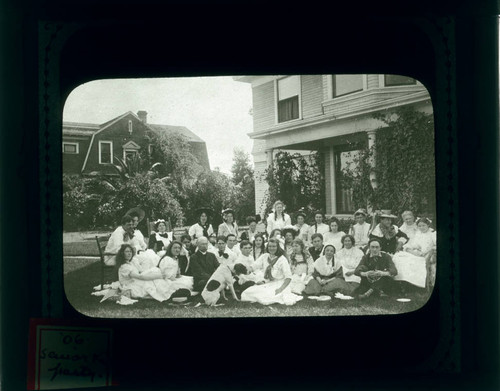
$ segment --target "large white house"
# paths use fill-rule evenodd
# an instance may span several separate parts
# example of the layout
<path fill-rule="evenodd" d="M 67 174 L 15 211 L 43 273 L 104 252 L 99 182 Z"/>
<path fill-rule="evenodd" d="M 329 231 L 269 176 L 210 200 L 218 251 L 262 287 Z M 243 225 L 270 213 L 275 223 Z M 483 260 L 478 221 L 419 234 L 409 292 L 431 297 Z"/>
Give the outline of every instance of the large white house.
<path fill-rule="evenodd" d="M 326 213 L 338 215 L 353 213 L 352 190 L 343 188 L 340 179 L 341 171 L 356 150 L 365 145 L 376 145 L 376 131 L 385 124 L 373 118 L 373 113 L 382 112 L 386 113 L 397 106 L 410 105 L 421 111 L 432 113 L 432 105 L 428 91 L 423 85 L 414 79 L 397 75 L 359 74 L 357 75 L 300 75 L 278 76 L 236 76 L 234 80 L 251 84 L 253 95 L 253 132 L 248 135 L 254 140 L 252 153 L 255 166 L 256 189 L 255 204 L 257 213 L 263 214 L 265 206 L 263 202 L 267 189 L 266 181 L 259 180 L 261 174 L 272 162 L 274 152 L 278 150 L 320 151 L 325 158 L 325 175 Z"/>

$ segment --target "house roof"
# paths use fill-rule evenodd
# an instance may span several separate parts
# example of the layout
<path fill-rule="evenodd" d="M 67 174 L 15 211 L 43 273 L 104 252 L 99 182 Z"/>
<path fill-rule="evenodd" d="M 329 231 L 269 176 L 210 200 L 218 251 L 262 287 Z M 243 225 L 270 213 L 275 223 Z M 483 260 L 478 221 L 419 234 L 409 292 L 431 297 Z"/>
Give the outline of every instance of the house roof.
<path fill-rule="evenodd" d="M 188 141 L 193 142 L 199 142 L 203 143 L 206 142 L 190 130 L 187 128 L 183 126 L 162 125 L 154 124 L 148 124 L 148 126 L 152 129 L 156 131 L 163 131 L 171 133 L 177 132 L 187 137 Z"/>
<path fill-rule="evenodd" d="M 83 123 L 71 122 L 63 122 L 63 135 L 70 136 L 85 136 L 89 137 L 91 136 L 100 129 L 100 125 L 96 124 Z"/>

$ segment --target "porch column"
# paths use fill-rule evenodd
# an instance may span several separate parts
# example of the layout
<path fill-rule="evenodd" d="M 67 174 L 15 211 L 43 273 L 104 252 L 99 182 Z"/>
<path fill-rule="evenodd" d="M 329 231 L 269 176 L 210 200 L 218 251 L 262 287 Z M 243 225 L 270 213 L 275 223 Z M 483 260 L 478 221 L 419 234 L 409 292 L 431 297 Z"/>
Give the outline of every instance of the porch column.
<path fill-rule="evenodd" d="M 272 149 L 268 149 L 264 152 L 266 152 L 267 166 L 269 169 L 272 168 L 273 164 L 273 149 L 271 148 Z"/>
<path fill-rule="evenodd" d="M 369 176 L 371 186 L 374 191 L 376 191 L 378 187 L 378 183 L 375 171 L 373 170 L 376 166 L 376 130 L 367 130 L 368 140 L 368 146 L 371 153 L 369 161 L 371 168 Z M 368 204 L 367 207 L 368 213 L 372 213 L 373 210 L 377 208 L 377 206 Z"/>
<path fill-rule="evenodd" d="M 373 154 L 370 159 L 371 167 L 375 167 L 376 163 L 376 136 L 377 130 L 369 130 L 368 132 L 367 130 L 368 140 L 368 147 L 370 151 L 373 151 Z"/>

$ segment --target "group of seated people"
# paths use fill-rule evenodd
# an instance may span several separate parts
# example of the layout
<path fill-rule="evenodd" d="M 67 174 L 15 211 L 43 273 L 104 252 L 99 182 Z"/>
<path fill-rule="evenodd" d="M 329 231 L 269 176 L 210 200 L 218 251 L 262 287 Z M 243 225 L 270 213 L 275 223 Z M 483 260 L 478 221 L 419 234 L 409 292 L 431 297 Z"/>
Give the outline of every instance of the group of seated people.
<path fill-rule="evenodd" d="M 234 210 L 226 209 L 222 212 L 224 222 L 220 224 L 216 234 L 209 221 L 211 209 L 199 208 L 199 221 L 177 240 L 168 232 L 165 220 L 157 220 L 147 243 L 140 231 L 135 228 L 145 214 L 137 207 L 122 218 L 122 224 L 111 236 L 105 251 L 105 263 L 118 266 L 118 277 L 123 290 L 129 290 L 131 298 L 153 298 L 161 302 L 176 297 L 190 297 L 197 291 L 207 305 L 215 305 L 229 293 L 234 300 L 267 304 L 277 303 L 289 305 L 295 304 L 306 295 L 312 296 L 342 294 L 363 299 L 374 294 L 383 296 L 397 294 L 399 289 L 397 281 L 404 281 L 424 289 L 435 277 L 435 264 L 429 264 L 429 254 L 436 249 L 436 232 L 431 229 L 431 221 L 426 218 L 416 219 L 411 211 L 402 213 L 403 225 L 398 227 L 392 223 L 397 217 L 386 211 L 379 215 L 379 223 L 374 227 L 365 221 L 369 214 L 361 208 L 354 215 L 356 223 L 351 226 L 348 233 L 339 230 L 340 221 L 333 216 L 325 225 L 323 212 L 316 212 L 313 225 L 305 225 L 306 213 L 297 213 L 297 224 L 292 226 L 290 216 L 284 212 L 284 203 L 277 201 L 265 224 L 252 216 L 247 219 L 248 229 L 240 234 L 234 219 Z"/>

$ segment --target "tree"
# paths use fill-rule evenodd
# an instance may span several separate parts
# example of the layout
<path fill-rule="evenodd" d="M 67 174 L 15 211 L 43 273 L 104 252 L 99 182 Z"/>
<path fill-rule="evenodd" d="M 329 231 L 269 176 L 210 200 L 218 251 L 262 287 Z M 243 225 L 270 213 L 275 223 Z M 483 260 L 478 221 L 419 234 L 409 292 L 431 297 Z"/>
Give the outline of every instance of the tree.
<path fill-rule="evenodd" d="M 265 179 L 268 184 L 269 188 L 265 198 L 266 207 L 266 211 L 269 212 L 274 202 L 279 199 L 284 202 L 287 208 L 288 212 L 294 212 L 301 208 L 305 208 L 311 211 L 324 208 L 324 162 L 320 152 L 312 152 L 309 156 L 305 156 L 298 153 L 291 153 L 284 151 L 279 151 L 274 158 L 272 168 L 268 168 L 265 172 Z"/>
<path fill-rule="evenodd" d="M 235 218 L 242 225 L 246 224 L 245 219 L 251 215 L 255 215 L 255 189 L 254 170 L 250 162 L 250 155 L 240 148 L 235 148 L 233 152 L 232 179 L 235 186 L 232 193 L 232 198 L 230 201 L 231 206 L 235 209 L 236 214 Z"/>
<path fill-rule="evenodd" d="M 197 157 L 193 154 L 191 146 L 188 140 L 184 135 L 176 133 L 160 132 L 155 132 L 152 136 L 152 140 L 154 147 L 151 156 L 151 160 L 162 165 L 158 171 L 159 175 L 170 178 L 170 191 L 183 203 L 184 203 L 188 189 L 194 182 L 198 176 L 204 169 L 199 163 Z"/>
<path fill-rule="evenodd" d="M 401 107 L 387 114 L 378 114 L 374 116 L 385 124 L 377 130 L 376 150 L 364 149 L 354 165 L 345 169 L 342 176 L 352 186 L 354 193 L 354 201 L 356 208 L 371 205 L 379 209 L 389 209 L 398 214 L 406 210 L 411 210 L 417 214 L 435 215 L 435 166 L 434 143 L 434 128 L 433 115 L 423 113 L 407 107 Z M 377 178 L 378 187 L 375 192 L 370 185 L 370 160 L 376 157 L 374 172 Z"/>
<path fill-rule="evenodd" d="M 186 207 L 184 209 L 187 224 L 193 224 L 197 221 L 198 217 L 196 209 L 200 207 L 209 207 L 213 209 L 215 213 L 213 217 L 212 222 L 215 230 L 217 230 L 217 226 L 222 222 L 221 217 L 221 211 L 225 208 L 231 206 L 231 202 L 235 186 L 229 176 L 217 170 L 201 172 L 192 186 L 188 190 Z"/>

